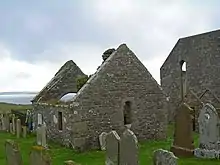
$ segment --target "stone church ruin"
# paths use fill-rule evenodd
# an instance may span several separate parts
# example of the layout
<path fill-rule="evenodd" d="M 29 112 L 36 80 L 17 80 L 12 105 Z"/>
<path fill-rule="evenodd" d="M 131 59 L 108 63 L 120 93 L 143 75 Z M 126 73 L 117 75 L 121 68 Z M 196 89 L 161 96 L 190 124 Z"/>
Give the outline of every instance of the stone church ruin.
<path fill-rule="evenodd" d="M 167 99 L 161 88 L 146 68 L 129 48 L 124 43 L 116 49 L 110 49 L 103 54 L 103 63 L 99 66 L 97 70 L 77 92 L 76 87 L 76 76 L 86 76 L 80 69 L 70 61 L 65 64 L 46 87 L 33 99 L 34 115 L 34 121 L 36 126 L 45 123 L 47 127 L 47 138 L 54 141 L 69 147 L 79 150 L 94 149 L 99 148 L 99 135 L 103 132 L 108 132 L 115 130 L 120 135 L 126 128 L 130 128 L 135 134 L 139 141 L 149 139 L 166 139 L 167 115 Z M 69 102 L 56 104 L 48 101 L 52 99 L 59 99 L 69 92 L 76 92 L 76 94 Z"/>
<path fill-rule="evenodd" d="M 174 115 L 176 114 L 176 110 L 178 106 L 182 101 L 186 103 L 195 110 L 194 115 L 194 121 L 197 121 L 199 111 L 202 107 L 204 103 L 209 103 L 213 104 L 216 108 L 220 107 L 220 84 L 219 86 L 220 79 L 219 75 L 220 67 L 220 30 L 219 30 L 209 32 L 183 38 L 180 38 L 161 67 L 160 69 L 161 79 L 161 86 L 169 99 L 170 108 L 169 115 L 169 120 L 173 122 Z M 198 122 L 193 126 L 198 128 Z"/>

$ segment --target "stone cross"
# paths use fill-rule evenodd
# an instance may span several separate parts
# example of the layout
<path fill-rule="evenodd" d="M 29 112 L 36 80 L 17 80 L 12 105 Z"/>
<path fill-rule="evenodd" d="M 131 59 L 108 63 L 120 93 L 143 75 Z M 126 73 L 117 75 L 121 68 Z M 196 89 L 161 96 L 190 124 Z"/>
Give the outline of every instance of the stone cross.
<path fill-rule="evenodd" d="M 119 146 L 120 138 L 116 131 L 111 131 L 111 132 L 107 134 L 106 139 L 106 160 L 105 165 L 119 165 Z"/>
<path fill-rule="evenodd" d="M 138 142 L 137 138 L 133 132 L 131 130 L 127 129 L 123 132 L 123 133 L 121 137 L 120 144 L 120 156 L 119 161 L 120 159 L 120 165 L 138 165 Z"/>
<path fill-rule="evenodd" d="M 204 105 L 200 112 L 198 120 L 199 124 L 199 148 L 204 149 L 212 150 L 213 149 L 217 149 L 217 143 L 219 139 L 219 126 L 218 128 L 219 119 L 218 114 L 216 110 L 211 104 L 208 103 Z"/>
<path fill-rule="evenodd" d="M 21 132 L 21 121 L 22 120 L 18 119 L 16 121 L 16 132 L 17 138 L 20 138 Z"/>
<path fill-rule="evenodd" d="M 162 149 L 157 149 L 159 150 L 155 150 L 153 154 L 153 165 L 177 165 L 178 163 L 177 161 L 178 159 L 173 153 Z"/>
<path fill-rule="evenodd" d="M 107 133 L 105 132 L 103 132 L 99 135 L 99 139 L 101 150 L 104 150 L 102 151 L 106 150 L 106 139 Z"/>
<path fill-rule="evenodd" d="M 173 152 L 175 156 L 180 157 L 192 157 L 193 155 L 194 146 L 193 141 L 192 121 L 191 110 L 192 110 L 187 104 L 183 103 L 182 103 L 178 109 L 175 122 L 175 126 L 174 139 L 173 146 L 171 147 L 171 151 Z"/>
<path fill-rule="evenodd" d="M 19 149 L 18 144 L 11 140 L 6 140 L 5 145 L 5 149 L 6 159 L 7 165 L 20 165 L 24 164 L 22 162 L 22 157 Z"/>

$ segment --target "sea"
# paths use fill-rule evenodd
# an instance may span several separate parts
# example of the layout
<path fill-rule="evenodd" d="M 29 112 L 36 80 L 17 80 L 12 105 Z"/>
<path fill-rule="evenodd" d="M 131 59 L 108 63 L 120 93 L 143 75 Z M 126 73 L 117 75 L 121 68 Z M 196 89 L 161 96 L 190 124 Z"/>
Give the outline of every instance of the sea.
<path fill-rule="evenodd" d="M 10 103 L 15 104 L 25 104 L 23 105 L 31 104 L 31 100 L 35 97 L 37 93 L 36 94 L 34 93 L 15 93 L 11 92 L 13 93 L 0 93 L 0 102 Z"/>
<path fill-rule="evenodd" d="M 33 92 L 7 92 L 1 93 L 0 91 L 0 102 L 16 104 L 21 104 L 26 105 L 31 104 L 31 100 L 39 93 L 35 92 L 37 93 Z M 65 101 L 63 102 L 71 100 L 76 94 L 77 93 L 69 93 L 65 95 L 59 100 Z"/>

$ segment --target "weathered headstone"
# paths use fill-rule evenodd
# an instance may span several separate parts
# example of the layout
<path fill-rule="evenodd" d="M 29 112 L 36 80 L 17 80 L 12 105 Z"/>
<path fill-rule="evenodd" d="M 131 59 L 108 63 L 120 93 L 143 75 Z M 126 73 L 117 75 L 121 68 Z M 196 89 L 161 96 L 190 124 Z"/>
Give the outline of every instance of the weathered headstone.
<path fill-rule="evenodd" d="M 7 165 L 22 165 L 22 159 L 21 154 L 19 150 L 18 144 L 11 140 L 6 140 L 5 145 L 5 149 L 6 159 Z"/>
<path fill-rule="evenodd" d="M 42 143 L 42 132 L 41 134 L 42 130 L 41 132 L 41 127 L 37 127 L 36 132 L 37 136 L 36 134 L 37 145 L 41 145 Z"/>
<path fill-rule="evenodd" d="M 204 105 L 200 112 L 198 120 L 199 126 L 199 148 L 196 148 L 194 152 L 194 155 L 199 158 L 212 158 L 219 159 L 220 157 L 219 132 L 219 119 L 218 114 L 216 110 L 211 104 L 208 103 Z"/>
<path fill-rule="evenodd" d="M 120 165 L 138 165 L 138 142 L 137 138 L 133 132 L 131 130 L 127 129 L 123 132 L 123 133 L 121 137 L 120 144 L 120 153 L 119 155 Z"/>
<path fill-rule="evenodd" d="M 16 121 L 16 132 L 17 138 L 20 138 L 21 132 L 21 121 L 22 120 L 18 119 Z"/>
<path fill-rule="evenodd" d="M 10 131 L 10 121 L 9 114 L 6 113 L 4 117 L 5 130 L 8 132 Z"/>
<path fill-rule="evenodd" d="M 201 111 L 199 115 L 198 121 L 199 123 L 199 148 L 207 149 L 211 150 L 212 149 L 216 149 L 216 143 L 219 139 L 219 126 L 218 128 L 219 119 L 218 114 L 216 110 L 211 104 L 207 103 L 208 104 L 205 104 Z"/>
<path fill-rule="evenodd" d="M 22 126 L 22 132 L 23 138 L 26 138 L 27 136 L 27 127 L 26 126 Z"/>
<path fill-rule="evenodd" d="M 173 152 L 175 156 L 180 157 L 189 157 L 193 156 L 194 146 L 193 141 L 192 122 L 192 118 L 191 113 L 192 109 L 187 105 L 188 104 L 182 103 L 179 108 L 177 112 L 175 123 L 175 127 L 174 138 L 173 146 L 171 147 L 171 151 Z"/>
<path fill-rule="evenodd" d="M 157 149 L 159 150 L 155 150 L 153 156 L 153 165 L 176 165 L 178 164 L 177 161 L 178 158 L 171 152 L 161 149 Z"/>
<path fill-rule="evenodd" d="M 13 125 L 14 124 L 10 123 L 10 133 L 13 134 Z"/>
<path fill-rule="evenodd" d="M 12 126 L 13 134 L 15 134 L 16 130 L 15 116 L 13 113 L 12 118 Z"/>
<path fill-rule="evenodd" d="M 105 165 L 119 165 L 119 146 L 120 138 L 116 131 L 111 131 L 111 132 L 107 134 L 106 139 L 106 160 Z"/>
<path fill-rule="evenodd" d="M 107 133 L 106 132 L 102 132 L 99 136 L 99 139 L 101 150 L 106 150 L 106 139 Z"/>
<path fill-rule="evenodd" d="M 48 152 L 44 147 L 40 146 L 33 146 L 30 154 L 30 165 L 49 165 L 53 164 L 51 162 L 51 158 L 48 153 Z"/>
<path fill-rule="evenodd" d="M 41 127 L 41 144 L 43 147 L 47 147 L 46 138 L 46 126 L 44 123 Z"/>

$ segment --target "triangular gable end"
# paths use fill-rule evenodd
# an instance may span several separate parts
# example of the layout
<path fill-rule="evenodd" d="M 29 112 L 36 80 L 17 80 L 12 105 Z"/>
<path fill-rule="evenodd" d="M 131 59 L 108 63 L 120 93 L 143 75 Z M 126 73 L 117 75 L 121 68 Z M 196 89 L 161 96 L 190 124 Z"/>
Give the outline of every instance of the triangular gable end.
<path fill-rule="evenodd" d="M 72 102 L 77 101 L 80 96 L 81 96 L 93 87 L 93 85 L 98 84 L 100 85 L 100 88 L 103 84 L 114 83 L 117 85 L 119 83 L 124 83 L 122 81 L 126 80 L 126 76 L 132 79 L 132 76 L 136 75 L 136 76 L 141 82 L 139 83 L 144 83 L 148 85 L 149 86 L 148 93 L 151 94 L 164 94 L 161 87 L 160 86 L 147 69 L 136 56 L 127 46 L 126 44 L 122 44 L 117 48 L 115 52 L 112 53 L 100 67 L 96 72 L 95 74 L 91 76 L 89 80 L 84 85 L 77 93 L 75 97 L 73 98 Z M 120 81 L 119 79 L 117 82 L 117 76 L 119 75 L 124 75 L 124 78 L 121 82 Z"/>

